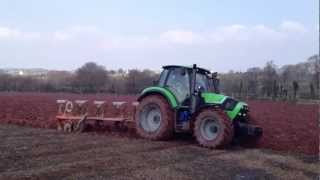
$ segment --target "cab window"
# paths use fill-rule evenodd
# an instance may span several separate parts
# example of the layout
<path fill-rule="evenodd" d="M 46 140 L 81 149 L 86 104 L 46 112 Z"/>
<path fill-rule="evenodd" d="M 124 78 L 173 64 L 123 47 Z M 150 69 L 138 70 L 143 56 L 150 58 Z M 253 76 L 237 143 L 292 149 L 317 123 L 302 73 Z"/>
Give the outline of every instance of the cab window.
<path fill-rule="evenodd" d="M 166 86 L 173 92 L 177 99 L 179 103 L 181 103 L 189 96 L 190 92 L 189 79 L 189 75 L 185 69 L 179 68 L 175 68 L 171 70 L 169 76 L 167 80 Z"/>
<path fill-rule="evenodd" d="M 163 70 L 160 76 L 159 83 L 158 82 L 159 86 L 164 86 L 165 81 L 167 77 L 167 75 L 169 71 L 166 69 L 164 70 Z"/>
<path fill-rule="evenodd" d="M 203 91 L 201 92 L 206 92 L 210 91 L 209 86 L 209 82 L 208 78 L 205 74 L 197 73 L 196 76 L 196 87 L 197 89 Z"/>

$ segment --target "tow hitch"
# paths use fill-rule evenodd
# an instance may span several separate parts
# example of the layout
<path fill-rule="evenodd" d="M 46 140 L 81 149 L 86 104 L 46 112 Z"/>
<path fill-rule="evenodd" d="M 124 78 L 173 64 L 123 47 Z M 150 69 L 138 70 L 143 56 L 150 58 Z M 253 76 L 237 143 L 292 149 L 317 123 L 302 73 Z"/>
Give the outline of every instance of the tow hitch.
<path fill-rule="evenodd" d="M 237 122 L 235 126 L 236 128 L 236 133 L 240 135 L 249 136 L 255 136 L 260 137 L 263 133 L 263 131 L 261 127 L 255 125 L 244 123 L 238 122 L 238 124 Z"/>

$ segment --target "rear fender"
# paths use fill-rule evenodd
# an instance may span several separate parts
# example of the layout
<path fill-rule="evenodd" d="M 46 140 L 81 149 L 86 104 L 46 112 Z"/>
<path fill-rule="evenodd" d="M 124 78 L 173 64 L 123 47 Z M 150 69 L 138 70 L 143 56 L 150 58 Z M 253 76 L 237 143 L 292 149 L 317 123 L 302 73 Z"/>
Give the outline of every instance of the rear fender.
<path fill-rule="evenodd" d="M 153 86 L 154 87 L 149 87 L 143 90 L 141 94 L 139 95 L 138 99 L 139 103 L 144 97 L 151 95 L 160 95 L 164 97 L 168 102 L 173 109 L 177 108 L 178 107 L 178 103 L 175 96 L 174 95 L 171 91 L 163 87 Z"/>

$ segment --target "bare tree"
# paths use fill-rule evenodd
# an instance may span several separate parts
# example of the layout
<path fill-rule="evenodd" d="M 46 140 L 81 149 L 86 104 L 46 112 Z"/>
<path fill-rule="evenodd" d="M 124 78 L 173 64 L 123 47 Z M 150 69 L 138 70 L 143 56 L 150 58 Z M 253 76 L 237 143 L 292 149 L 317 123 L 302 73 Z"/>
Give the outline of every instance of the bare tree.
<path fill-rule="evenodd" d="M 279 87 L 277 83 L 277 80 L 274 80 L 273 85 L 273 99 L 276 99 L 278 97 Z"/>
<path fill-rule="evenodd" d="M 262 86 L 263 90 L 263 94 L 267 96 L 268 97 L 270 97 L 273 91 L 273 83 L 277 78 L 276 65 L 272 62 L 274 61 L 268 61 L 266 65 L 263 70 Z"/>
<path fill-rule="evenodd" d="M 127 91 L 127 93 L 134 94 L 136 94 L 142 91 L 144 88 L 152 85 L 154 80 L 156 80 L 159 78 L 159 74 L 157 74 L 150 70 L 145 70 L 141 71 L 137 70 L 130 70 L 126 78 L 126 82 L 125 84 Z"/>
<path fill-rule="evenodd" d="M 44 88 L 48 91 L 70 91 L 71 89 L 72 84 L 72 80 L 74 77 L 72 73 L 68 71 L 49 71 L 47 74 L 47 80 Z"/>
<path fill-rule="evenodd" d="M 260 68 L 256 67 L 254 68 L 249 68 L 245 74 L 244 79 L 247 83 L 247 90 L 250 97 L 257 97 L 259 92 L 258 93 L 259 87 L 259 77 L 261 73 L 262 70 Z"/>
<path fill-rule="evenodd" d="M 239 97 L 242 97 L 243 85 L 243 80 L 240 80 L 239 89 Z"/>
<path fill-rule="evenodd" d="M 293 81 L 292 85 L 293 87 L 293 91 L 294 93 L 293 95 L 294 101 L 297 97 L 297 93 L 299 89 L 299 85 L 297 81 Z"/>
<path fill-rule="evenodd" d="M 92 93 L 104 91 L 105 85 L 106 85 L 108 76 L 107 77 L 107 72 L 104 67 L 96 64 L 97 63 L 92 62 L 88 62 L 78 69 L 77 70 L 75 75 L 74 84 L 77 89 L 81 92 L 87 92 Z"/>
<path fill-rule="evenodd" d="M 313 100 L 315 97 L 315 92 L 314 88 L 313 83 L 310 83 L 309 88 L 310 86 L 310 96 Z"/>
<path fill-rule="evenodd" d="M 320 56 L 318 55 L 314 55 L 309 58 L 308 59 L 308 63 L 311 64 L 311 72 L 313 75 L 313 80 L 315 84 L 317 91 L 317 95 L 320 96 Z"/>

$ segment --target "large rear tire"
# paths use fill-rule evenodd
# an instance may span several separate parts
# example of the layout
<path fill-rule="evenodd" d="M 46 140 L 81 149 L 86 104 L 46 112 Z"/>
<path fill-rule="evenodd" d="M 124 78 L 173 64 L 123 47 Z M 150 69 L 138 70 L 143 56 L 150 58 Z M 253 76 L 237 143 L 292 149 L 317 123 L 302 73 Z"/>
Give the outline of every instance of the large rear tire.
<path fill-rule="evenodd" d="M 174 130 L 174 112 L 168 103 L 166 99 L 159 95 L 151 95 L 142 99 L 137 108 L 136 115 L 136 128 L 138 135 L 144 138 L 152 140 L 166 140 L 172 137 Z"/>
<path fill-rule="evenodd" d="M 202 146 L 210 148 L 222 148 L 230 144 L 233 138 L 234 134 L 234 130 L 232 122 L 227 116 L 225 112 L 219 109 L 203 109 L 196 117 L 194 128 L 194 135 L 199 144 Z"/>

